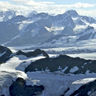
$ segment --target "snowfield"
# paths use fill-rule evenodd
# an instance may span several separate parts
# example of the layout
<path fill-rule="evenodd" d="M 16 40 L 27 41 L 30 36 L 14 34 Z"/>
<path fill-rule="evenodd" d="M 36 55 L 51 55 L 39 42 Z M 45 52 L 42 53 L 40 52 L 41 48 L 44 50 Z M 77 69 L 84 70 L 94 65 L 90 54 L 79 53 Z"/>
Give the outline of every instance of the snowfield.
<path fill-rule="evenodd" d="M 70 94 L 71 94 L 82 85 L 88 83 L 88 82 L 92 82 L 92 81 L 96 80 L 96 74 L 85 74 L 87 75 L 81 74 L 77 75 L 69 74 L 65 75 L 67 74 L 54 73 L 46 72 L 29 72 L 27 73 L 28 77 L 32 80 L 33 83 L 35 79 L 36 82 L 37 80 L 37 84 L 41 84 L 45 86 L 45 90 L 42 96 L 59 96 L 65 92 L 63 91 L 67 91 L 65 90 L 69 88 L 71 89 L 64 95 L 66 96 L 70 96 Z"/>

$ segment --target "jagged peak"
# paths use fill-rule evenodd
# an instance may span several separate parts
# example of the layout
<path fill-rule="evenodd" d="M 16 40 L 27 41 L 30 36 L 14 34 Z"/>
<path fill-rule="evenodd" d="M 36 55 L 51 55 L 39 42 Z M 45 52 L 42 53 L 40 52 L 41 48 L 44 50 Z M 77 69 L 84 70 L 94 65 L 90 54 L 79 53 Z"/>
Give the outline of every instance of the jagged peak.
<path fill-rule="evenodd" d="M 64 13 L 65 14 L 69 15 L 73 17 L 77 17 L 78 15 L 77 11 L 73 10 L 69 10 Z"/>

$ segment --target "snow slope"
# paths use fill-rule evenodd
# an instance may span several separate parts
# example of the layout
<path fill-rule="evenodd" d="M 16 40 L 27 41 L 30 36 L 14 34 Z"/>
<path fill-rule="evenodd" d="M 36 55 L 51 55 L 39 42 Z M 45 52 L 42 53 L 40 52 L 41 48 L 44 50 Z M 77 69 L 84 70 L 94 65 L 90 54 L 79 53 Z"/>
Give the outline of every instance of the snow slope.
<path fill-rule="evenodd" d="M 27 73 L 29 78 L 34 82 L 35 81 L 38 83 L 36 84 L 41 84 L 45 86 L 45 90 L 42 96 L 59 96 L 65 92 L 63 91 L 67 91 L 65 90 L 69 88 L 71 89 L 63 96 L 70 96 L 71 94 L 72 93 L 80 87 L 80 86 L 89 82 L 91 82 L 95 80 L 96 80 L 96 74 L 85 74 L 87 75 L 81 74 L 77 75 L 69 74 L 65 75 L 67 74 L 54 73 L 46 72 L 47 73 L 43 72 L 29 72 Z"/>

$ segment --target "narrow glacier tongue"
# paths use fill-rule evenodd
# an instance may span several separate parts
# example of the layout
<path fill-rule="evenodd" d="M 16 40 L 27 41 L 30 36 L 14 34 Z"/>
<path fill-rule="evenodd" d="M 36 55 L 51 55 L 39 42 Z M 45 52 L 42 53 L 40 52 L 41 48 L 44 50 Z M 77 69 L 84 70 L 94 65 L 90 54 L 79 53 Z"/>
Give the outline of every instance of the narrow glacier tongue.
<path fill-rule="evenodd" d="M 15 68 L 23 61 L 19 60 L 19 58 L 18 57 L 14 57 L 12 58 L 5 63 L 3 64 L 1 64 L 0 69 L 0 70 L 4 70 L 9 71 L 7 70 L 11 71 L 9 70 L 15 70 Z"/>

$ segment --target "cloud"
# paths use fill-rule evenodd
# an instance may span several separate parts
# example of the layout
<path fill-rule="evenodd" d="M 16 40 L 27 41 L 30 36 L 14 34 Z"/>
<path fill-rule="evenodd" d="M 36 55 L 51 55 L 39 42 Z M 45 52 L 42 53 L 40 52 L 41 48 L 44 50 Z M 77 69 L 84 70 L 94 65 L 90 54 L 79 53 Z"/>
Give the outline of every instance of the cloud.
<path fill-rule="evenodd" d="M 26 2 L 28 0 L 12 0 L 10 1 L 19 2 Z"/>
<path fill-rule="evenodd" d="M 95 7 L 96 5 L 95 4 L 83 3 L 80 2 L 76 3 L 70 6 L 69 4 L 70 7 L 79 8 L 84 8 Z"/>
<path fill-rule="evenodd" d="M 57 6 L 61 7 L 62 5 L 65 9 L 65 7 L 68 8 L 88 8 L 95 7 L 96 5 L 95 4 L 85 3 L 78 2 L 73 4 L 56 4 L 56 2 L 51 2 L 53 1 L 49 2 L 44 1 L 40 2 L 36 2 L 35 0 L 10 0 L 12 1 L 19 4 L 23 4 L 28 6 L 28 5 L 32 6 L 39 5 L 37 7 L 41 5 L 43 6 L 47 5 L 45 6 L 50 6 L 50 5 L 54 6 L 58 7 Z"/>
<path fill-rule="evenodd" d="M 6 10 L 11 6 L 9 2 L 4 2 L 0 1 L 0 10 Z M 5 5 L 6 5 L 6 6 L 5 7 Z"/>
<path fill-rule="evenodd" d="M 92 17 L 96 17 L 96 14 L 93 13 L 96 13 L 96 9 L 87 10 L 79 9 L 77 10 L 80 15 L 91 16 Z"/>
<path fill-rule="evenodd" d="M 26 16 L 27 12 L 28 14 L 29 8 L 23 5 L 16 5 L 6 1 L 5 2 L 1 1 L 0 2 L 0 11 L 4 11 L 11 10 L 17 11 L 17 14 L 25 14 Z"/>
<path fill-rule="evenodd" d="M 51 2 L 53 1 L 49 2 L 43 2 L 45 1 L 41 2 L 37 2 L 33 0 L 10 0 L 12 1 L 19 4 L 30 5 L 43 5 L 50 4 L 54 4 L 56 2 Z"/>
<path fill-rule="evenodd" d="M 52 6 L 63 8 L 89 8 L 96 7 L 96 5 L 95 4 L 83 3 L 77 2 L 79 3 L 69 4 L 63 4 L 58 5 L 56 4 Z"/>

